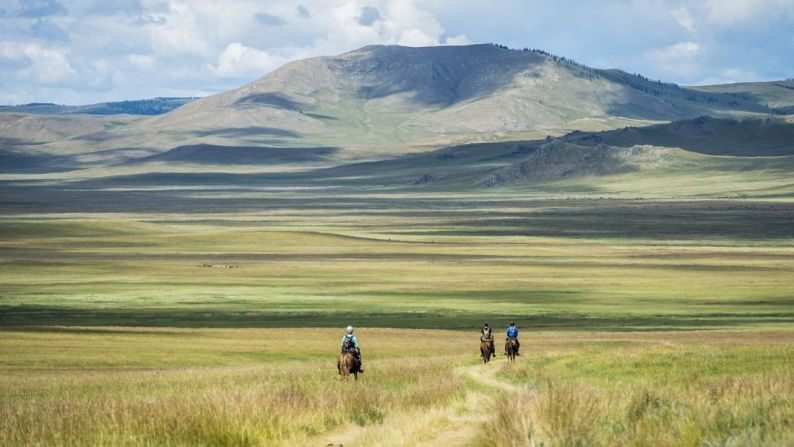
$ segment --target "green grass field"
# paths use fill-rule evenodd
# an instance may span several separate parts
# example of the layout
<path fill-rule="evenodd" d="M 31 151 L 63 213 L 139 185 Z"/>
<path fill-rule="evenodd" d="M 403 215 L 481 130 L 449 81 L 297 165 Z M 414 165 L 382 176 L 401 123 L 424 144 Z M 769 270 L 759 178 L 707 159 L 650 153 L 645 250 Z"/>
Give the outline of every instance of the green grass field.
<path fill-rule="evenodd" d="M 520 194 L 443 196 L 278 194 L 202 191 L 186 196 L 188 211 L 165 212 L 170 202 L 144 202 L 158 195 L 130 195 L 117 212 L 92 212 L 85 203 L 66 203 L 73 213 L 8 211 L 0 219 L 0 442 L 4 445 L 425 445 L 782 445 L 794 443 L 794 205 L 786 201 L 523 198 Z M 478 325 L 485 319 L 500 328 L 513 318 L 522 330 L 522 357 L 511 367 L 502 360 L 478 366 Z M 367 370 L 357 383 L 340 383 L 334 368 L 339 339 L 346 324 L 358 326 Z"/>

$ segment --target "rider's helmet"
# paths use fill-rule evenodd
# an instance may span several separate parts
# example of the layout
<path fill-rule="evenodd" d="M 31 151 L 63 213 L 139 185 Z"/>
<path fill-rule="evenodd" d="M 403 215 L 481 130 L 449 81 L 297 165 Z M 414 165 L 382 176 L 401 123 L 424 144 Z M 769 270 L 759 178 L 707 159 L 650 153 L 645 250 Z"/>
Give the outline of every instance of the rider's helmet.
<path fill-rule="evenodd" d="M 515 323 L 511 321 L 510 324 L 510 326 L 515 326 Z"/>
<path fill-rule="evenodd" d="M 352 326 L 348 326 L 347 325 L 346 332 L 348 335 L 352 335 L 353 333 L 353 328 Z"/>

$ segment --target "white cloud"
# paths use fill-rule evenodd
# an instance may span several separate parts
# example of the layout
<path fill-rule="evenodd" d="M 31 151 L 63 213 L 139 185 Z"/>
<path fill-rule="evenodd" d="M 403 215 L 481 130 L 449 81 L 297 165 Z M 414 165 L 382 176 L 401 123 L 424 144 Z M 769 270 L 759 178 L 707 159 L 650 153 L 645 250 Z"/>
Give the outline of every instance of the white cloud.
<path fill-rule="evenodd" d="M 702 79 L 697 83 L 700 85 L 709 85 L 726 84 L 746 81 L 749 79 L 757 79 L 760 75 L 752 70 L 733 67 L 729 67 L 707 77 Z"/>
<path fill-rule="evenodd" d="M 152 56 L 139 54 L 129 54 L 126 58 L 127 62 L 133 67 L 140 70 L 145 71 L 149 71 L 155 67 L 155 60 Z"/>
<path fill-rule="evenodd" d="M 22 46 L 13 43 L 5 42 L 0 45 L 0 58 L 23 63 L 25 67 L 17 72 L 17 78 L 28 81 L 35 81 L 44 85 L 48 85 L 67 80 L 76 74 L 70 63 L 65 50 L 45 47 L 37 42 L 33 42 Z"/>
<path fill-rule="evenodd" d="M 45 48 L 36 43 L 28 45 L 25 49 L 25 55 L 31 62 L 31 66 L 27 71 L 31 76 L 43 83 L 53 83 L 67 79 L 76 73 L 69 61 L 64 51 L 53 49 Z"/>
<path fill-rule="evenodd" d="M 649 50 L 644 57 L 651 62 L 659 72 L 665 73 L 669 75 L 688 76 L 694 76 L 698 74 L 701 68 L 699 61 L 699 57 L 701 53 L 701 49 L 700 45 L 694 42 L 681 42 L 662 48 Z"/>
<path fill-rule="evenodd" d="M 326 35 L 318 39 L 317 46 L 323 48 L 336 46 L 336 52 L 371 44 L 397 44 L 411 46 L 429 46 L 445 44 L 444 29 L 434 15 L 422 8 L 417 0 L 384 0 L 374 3 L 358 0 L 352 0 L 340 4 L 331 10 L 332 24 Z M 455 36 L 457 42 L 465 41 L 465 35 Z"/>
<path fill-rule="evenodd" d="M 402 30 L 397 40 L 397 44 L 401 45 L 418 47 L 423 46 L 432 46 L 438 44 L 438 40 L 434 37 L 417 28 L 412 28 L 410 29 Z"/>
<path fill-rule="evenodd" d="M 790 14 L 794 13 L 794 0 L 705 0 L 704 3 L 707 12 L 706 17 L 710 22 L 722 26 L 732 26 L 760 20 L 768 20 L 773 19 L 777 16 L 785 13 Z"/>
<path fill-rule="evenodd" d="M 447 37 L 445 41 L 445 44 L 450 45 L 466 45 L 471 43 L 470 39 L 464 34 L 459 35 Z"/>
<path fill-rule="evenodd" d="M 24 91 L 36 91 L 36 86 L 62 84 L 63 89 L 76 91 L 62 97 L 74 98 L 81 89 L 86 95 L 85 102 L 145 97 L 157 94 L 216 91 L 231 89 L 248 80 L 254 80 L 286 62 L 312 56 L 337 54 L 371 44 L 397 44 L 413 46 L 458 45 L 469 43 L 468 37 L 462 33 L 447 34 L 439 19 L 419 0 L 276 0 L 265 2 L 254 0 L 129 0 L 119 5 L 90 0 L 72 0 L 65 2 L 68 14 L 57 19 L 68 26 L 58 49 L 48 47 L 16 32 L 0 30 L 0 41 L 7 40 L 12 48 L 28 48 L 29 55 L 15 49 L 14 59 L 0 53 L 0 77 L 26 83 Z M 29 29 L 34 18 L 15 18 L 14 29 Z M 60 100 L 35 96 L 28 100 Z"/>
<path fill-rule="evenodd" d="M 691 33 L 695 31 L 694 18 L 686 7 L 681 7 L 679 8 L 673 9 L 671 13 L 675 19 L 677 23 Z"/>
<path fill-rule="evenodd" d="M 235 42 L 228 45 L 220 55 L 217 64 L 211 66 L 212 71 L 216 76 L 237 78 L 248 76 L 256 76 L 276 68 L 276 61 L 268 52 L 248 47 L 238 42 Z"/>
<path fill-rule="evenodd" d="M 705 79 L 757 80 L 792 77 L 790 56 L 794 40 L 794 0 L 612 0 L 608 2 L 509 0 L 488 3 L 477 0 L 206 0 L 63 0 L 47 10 L 14 14 L 21 6 L 10 7 L 0 22 L 0 60 L 1 97 L 9 97 L 62 102 L 79 98 L 83 102 L 224 91 L 256 79 L 288 61 L 311 56 L 337 54 L 371 44 L 434 45 L 461 45 L 476 42 L 496 42 L 515 47 L 539 48 L 605 68 L 620 68 L 669 81 L 692 83 Z M 15 0 L 9 4 L 26 5 L 23 0 Z"/>
<path fill-rule="evenodd" d="M 155 22 L 144 25 L 144 32 L 148 32 L 151 46 L 155 51 L 165 56 L 179 56 L 190 55 L 205 56 L 209 54 L 209 49 L 205 41 L 207 33 L 213 30 L 202 30 L 192 8 L 186 4 L 172 2 L 169 13 L 161 16 L 151 16 L 164 19 L 166 22 L 163 26 Z"/>
<path fill-rule="evenodd" d="M 661 61 L 668 61 L 672 62 L 675 61 L 690 60 L 697 56 L 700 51 L 700 47 L 697 43 L 691 42 L 680 42 L 662 49 L 651 50 L 649 54 Z"/>
<path fill-rule="evenodd" d="M 434 15 L 423 9 L 413 0 L 393 0 L 386 3 L 386 22 L 383 26 L 389 34 L 396 37 L 396 43 L 409 46 L 430 46 L 440 44 L 444 29 Z"/>

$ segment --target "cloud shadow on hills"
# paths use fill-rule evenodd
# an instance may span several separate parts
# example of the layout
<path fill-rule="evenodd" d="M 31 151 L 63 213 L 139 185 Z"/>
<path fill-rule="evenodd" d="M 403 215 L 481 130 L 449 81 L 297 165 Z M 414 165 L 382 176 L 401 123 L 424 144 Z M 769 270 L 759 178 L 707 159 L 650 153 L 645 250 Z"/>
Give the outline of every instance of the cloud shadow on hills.
<path fill-rule="evenodd" d="M 253 94 L 243 97 L 234 102 L 234 106 L 264 106 L 298 112 L 309 117 L 320 120 L 338 120 L 338 118 L 328 115 L 313 113 L 310 111 L 315 107 L 309 104 L 294 100 L 282 94 L 274 92 L 268 92 Z"/>
<path fill-rule="evenodd" d="M 234 105 L 243 105 L 266 106 L 296 111 L 301 110 L 307 107 L 307 105 L 298 101 L 296 101 L 282 94 L 274 92 L 267 92 L 265 93 L 258 93 L 245 96 L 235 101 Z"/>
<path fill-rule="evenodd" d="M 249 126 L 251 127 L 227 128 L 222 128 L 199 130 L 191 132 L 196 136 L 200 137 L 215 136 L 231 138 L 239 138 L 265 136 L 289 138 L 298 138 L 302 135 L 296 132 L 288 130 L 262 126 Z"/>
<path fill-rule="evenodd" d="M 772 117 L 737 120 L 726 118 L 702 117 L 643 127 L 628 127 L 621 129 L 598 132 L 583 132 L 575 131 L 560 137 L 566 141 L 584 146 L 602 144 L 620 147 L 630 147 L 636 145 L 648 145 L 679 148 L 692 152 L 708 155 L 723 155 L 741 157 L 772 156 L 781 156 L 794 155 L 794 124 Z"/>
<path fill-rule="evenodd" d="M 265 165 L 278 164 L 322 162 L 340 150 L 334 147 L 283 148 L 269 147 L 228 146 L 205 144 L 180 146 L 159 154 L 141 158 L 134 160 L 138 163 L 160 161 L 220 165 Z"/>
<path fill-rule="evenodd" d="M 463 47 L 437 47 L 405 49 L 386 46 L 375 49 L 378 55 L 360 60 L 333 60 L 329 63 L 333 70 L 346 72 L 363 80 L 364 85 L 358 88 L 356 92 L 359 97 L 366 100 L 373 100 L 404 93 L 412 94 L 410 101 L 421 106 L 449 106 L 491 94 L 511 84 L 516 76 L 530 68 L 534 62 L 543 62 L 543 56 L 530 52 L 505 50 L 485 44 Z M 495 65 L 499 65 L 499 70 L 490 70 Z"/>
<path fill-rule="evenodd" d="M 0 172 L 6 173 L 13 172 L 27 171 L 44 168 L 48 163 L 48 157 L 36 156 L 21 153 L 11 150 L 0 148 Z"/>
<path fill-rule="evenodd" d="M 74 136 L 73 138 L 74 140 L 83 141 L 91 143 L 100 143 L 114 139 L 119 137 L 119 134 L 109 131 L 104 130 L 102 131 Z"/>
<path fill-rule="evenodd" d="M 19 147 L 33 146 L 45 144 L 41 142 L 31 142 L 29 141 L 11 137 L 6 137 L 0 136 L 0 150 L 7 150 Z"/>
<path fill-rule="evenodd" d="M 41 154 L 29 154 L 24 152 L 25 146 L 35 146 L 41 143 L 28 143 L 17 139 L 0 137 L 0 173 L 30 173 L 59 172 L 71 170 L 76 166 L 73 159 L 68 156 L 56 156 Z"/>

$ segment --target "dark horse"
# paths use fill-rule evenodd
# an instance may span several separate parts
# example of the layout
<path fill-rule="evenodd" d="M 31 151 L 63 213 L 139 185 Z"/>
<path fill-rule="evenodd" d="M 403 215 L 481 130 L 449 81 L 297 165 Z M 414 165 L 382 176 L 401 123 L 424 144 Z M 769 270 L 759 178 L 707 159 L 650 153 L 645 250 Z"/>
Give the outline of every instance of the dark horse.
<path fill-rule="evenodd" d="M 482 358 L 484 363 L 488 363 L 494 351 L 494 343 L 493 339 L 481 339 L 481 344 L 480 349 Z"/>
<path fill-rule="evenodd" d="M 517 340 L 513 339 L 507 339 L 505 345 L 505 349 L 507 356 L 509 362 L 515 362 L 515 358 L 518 350 L 518 344 Z"/>
<path fill-rule="evenodd" d="M 346 380 L 349 379 L 350 374 L 353 375 L 355 380 L 357 380 L 357 376 L 359 372 L 360 363 L 352 352 L 344 351 L 340 354 L 337 365 L 340 377 Z"/>

